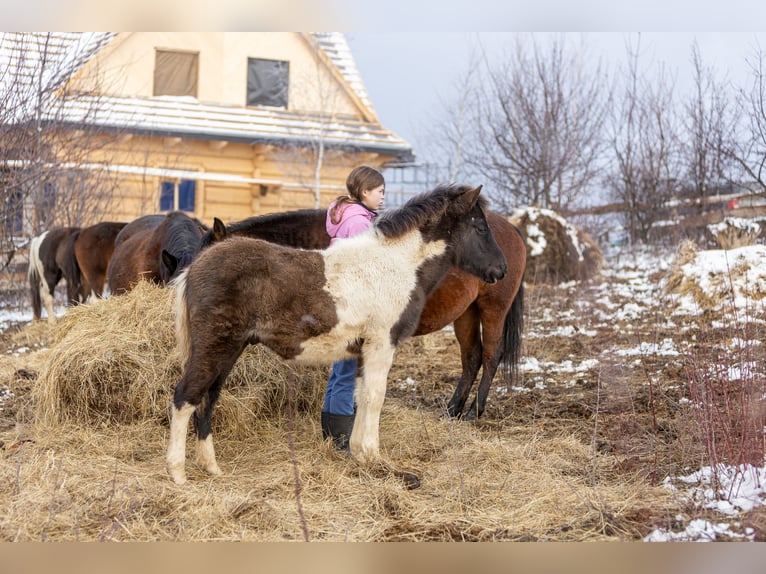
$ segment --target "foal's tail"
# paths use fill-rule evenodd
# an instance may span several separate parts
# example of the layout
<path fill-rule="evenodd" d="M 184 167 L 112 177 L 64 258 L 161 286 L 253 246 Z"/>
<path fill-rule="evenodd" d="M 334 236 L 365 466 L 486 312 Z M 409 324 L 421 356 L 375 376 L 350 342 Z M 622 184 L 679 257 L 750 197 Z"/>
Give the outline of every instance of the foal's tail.
<path fill-rule="evenodd" d="M 40 319 L 42 310 L 42 296 L 41 291 L 45 288 L 44 281 L 44 269 L 43 264 L 40 258 L 40 247 L 48 232 L 46 230 L 44 233 L 31 239 L 29 248 L 28 279 L 31 295 L 34 318 Z"/>
<path fill-rule="evenodd" d="M 518 374 L 518 366 L 521 356 L 521 351 L 524 322 L 524 275 L 523 273 L 521 279 L 517 293 L 507 314 L 504 321 L 502 348 L 500 359 L 503 365 L 504 374 L 508 380 L 515 380 Z"/>
<path fill-rule="evenodd" d="M 190 268 L 186 267 L 170 284 L 175 290 L 175 322 L 177 351 L 182 369 L 185 367 L 189 359 L 191 350 L 190 345 L 188 311 L 186 293 L 188 272 Z"/>

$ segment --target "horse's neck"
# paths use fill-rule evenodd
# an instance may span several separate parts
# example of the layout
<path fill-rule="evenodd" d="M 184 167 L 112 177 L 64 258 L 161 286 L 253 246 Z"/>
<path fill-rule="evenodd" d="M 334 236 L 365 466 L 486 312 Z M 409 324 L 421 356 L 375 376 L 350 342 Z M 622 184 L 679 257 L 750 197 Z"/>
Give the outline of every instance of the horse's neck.
<path fill-rule="evenodd" d="M 415 287 L 427 295 L 431 293 L 446 275 L 451 267 L 451 262 L 448 256 L 446 241 L 440 241 L 424 242 L 422 235 L 419 231 L 414 231 L 397 238 L 384 238 L 380 235 L 376 236 L 385 250 L 381 252 L 383 257 L 394 257 L 396 262 L 402 266 L 409 268 L 415 277 Z"/>

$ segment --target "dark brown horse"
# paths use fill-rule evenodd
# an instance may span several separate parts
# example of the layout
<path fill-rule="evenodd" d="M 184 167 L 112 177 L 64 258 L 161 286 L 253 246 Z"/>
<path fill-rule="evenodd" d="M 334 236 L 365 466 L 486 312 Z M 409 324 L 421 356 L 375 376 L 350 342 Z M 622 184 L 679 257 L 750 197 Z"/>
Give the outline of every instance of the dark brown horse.
<path fill-rule="evenodd" d="M 499 364 L 504 364 L 508 379 L 515 378 L 520 357 L 523 330 L 524 296 L 523 278 L 526 262 L 526 247 L 517 229 L 504 217 L 488 210 L 486 215 L 490 228 L 508 263 L 508 274 L 500 281 L 490 284 L 456 268 L 452 269 L 426 302 L 414 335 L 423 335 L 439 330 L 452 323 L 460 346 L 462 369 L 461 378 L 447 406 L 448 415 L 473 420 L 483 413 L 489 390 Z M 326 209 L 296 211 L 253 217 L 225 226 L 218 218 L 203 239 L 203 247 L 230 235 L 258 238 L 293 247 L 308 249 L 325 249 L 331 242 L 325 227 Z M 478 373 L 483 368 L 476 397 L 463 415 L 465 404 Z"/>
<path fill-rule="evenodd" d="M 54 293 L 55 288 L 64 275 L 63 267 L 68 267 L 66 260 L 67 255 L 66 248 L 67 240 L 71 234 L 79 230 L 79 227 L 55 227 L 30 240 L 28 271 L 28 278 L 32 301 L 34 319 L 41 319 L 43 302 L 46 308 L 49 322 L 53 323 L 56 319 L 53 311 Z"/>
<path fill-rule="evenodd" d="M 108 265 L 115 248 L 115 239 L 120 232 L 127 224 L 126 222 L 106 222 L 98 223 L 75 232 L 70 235 L 67 241 L 64 273 L 67 283 L 68 301 L 75 303 L 85 302 L 92 294 L 100 298 L 103 294 Z"/>
<path fill-rule="evenodd" d="M 352 238 L 341 240 L 324 250 L 295 249 L 256 239 L 236 238 L 218 243 L 206 250 L 179 277 L 176 284 L 176 323 L 178 344 L 184 370 L 174 392 L 167 457 L 168 472 L 177 484 L 185 483 L 185 453 L 188 422 L 194 414 L 198 463 L 211 474 L 221 474 L 212 445 L 211 414 L 229 372 L 247 344 L 264 344 L 283 358 L 305 363 L 326 364 L 349 357 L 362 357 L 363 375 L 356 390 L 357 415 L 349 443 L 352 456 L 362 462 L 379 462 L 379 418 L 385 395 L 387 377 L 397 345 L 414 333 L 427 298 L 453 266 L 492 284 L 507 275 L 507 262 L 488 226 L 479 187 L 444 186 L 413 198 L 399 209 L 385 213 L 372 228 Z"/>
<path fill-rule="evenodd" d="M 107 284 L 111 294 L 118 294 L 130 291 L 141 278 L 164 286 L 188 266 L 199 251 L 201 237 L 208 229 L 202 223 L 182 212 L 172 212 L 165 215 L 155 215 L 143 216 L 124 226 L 115 239 L 115 248 L 107 270 Z"/>

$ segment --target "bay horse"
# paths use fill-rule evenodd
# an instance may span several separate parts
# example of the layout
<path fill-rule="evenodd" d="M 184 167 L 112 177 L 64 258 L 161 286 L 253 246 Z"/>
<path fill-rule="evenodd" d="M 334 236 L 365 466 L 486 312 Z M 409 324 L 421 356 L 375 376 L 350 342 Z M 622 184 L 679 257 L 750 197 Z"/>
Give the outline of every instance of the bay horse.
<path fill-rule="evenodd" d="M 126 226 L 128 222 L 119 222 L 105 221 L 81 229 L 71 234 L 67 241 L 64 274 L 67 280 L 68 300 L 76 304 L 84 302 L 92 295 L 99 297 L 103 295 L 108 265 L 115 248 L 115 239 L 122 229 Z"/>
<path fill-rule="evenodd" d="M 27 272 L 31 295 L 34 319 L 40 319 L 42 314 L 42 306 L 45 305 L 49 323 L 54 323 L 56 319 L 53 309 L 54 295 L 55 288 L 64 275 L 63 269 L 66 265 L 66 244 L 69 236 L 80 229 L 79 227 L 54 227 L 33 238 L 30 242 L 28 270 Z"/>
<path fill-rule="evenodd" d="M 200 221 L 180 211 L 165 214 L 143 216 L 125 225 L 115 238 L 115 247 L 107 269 L 107 286 L 112 294 L 121 294 L 130 291 L 136 284 L 142 278 L 160 285 L 166 285 L 184 269 L 188 266 L 199 251 L 201 238 L 208 229 Z"/>
<path fill-rule="evenodd" d="M 453 266 L 493 284 L 507 274 L 507 262 L 489 228 L 484 211 L 487 202 L 480 195 L 481 187 L 441 186 L 411 199 L 403 207 L 380 216 L 374 226 L 355 237 L 339 240 L 325 250 L 296 249 L 257 239 L 237 237 L 217 243 L 205 250 L 176 280 L 176 335 L 184 373 L 175 387 L 166 460 L 168 472 L 176 484 L 185 483 L 186 432 L 193 414 L 197 438 L 197 462 L 210 474 L 222 474 L 213 451 L 211 416 L 222 387 L 237 359 L 248 344 L 264 344 L 284 359 L 323 365 L 349 357 L 361 357 L 362 376 L 356 390 L 357 415 L 349 443 L 351 455 L 360 463 L 379 463 L 379 418 L 385 395 L 387 378 L 396 346 L 414 333 L 427 298 Z"/>
<path fill-rule="evenodd" d="M 499 365 L 504 365 L 506 378 L 513 380 L 516 376 L 521 350 L 524 320 L 524 287 L 523 278 L 526 265 L 526 246 L 517 228 L 501 215 L 487 210 L 486 215 L 489 226 L 508 263 L 508 274 L 501 280 L 490 284 L 457 268 L 453 267 L 427 300 L 413 336 L 423 335 L 437 331 L 452 323 L 460 348 L 462 369 L 461 377 L 447 406 L 448 415 L 474 421 L 483 414 L 490 387 Z M 306 209 L 281 213 L 256 216 L 226 226 L 216 217 L 212 228 L 203 236 L 202 249 L 229 236 L 243 236 L 263 239 L 284 245 L 307 249 L 324 249 L 329 246 L 330 238 L 326 230 L 326 209 Z M 475 398 L 464 413 L 466 402 L 480 369 L 482 373 Z"/>

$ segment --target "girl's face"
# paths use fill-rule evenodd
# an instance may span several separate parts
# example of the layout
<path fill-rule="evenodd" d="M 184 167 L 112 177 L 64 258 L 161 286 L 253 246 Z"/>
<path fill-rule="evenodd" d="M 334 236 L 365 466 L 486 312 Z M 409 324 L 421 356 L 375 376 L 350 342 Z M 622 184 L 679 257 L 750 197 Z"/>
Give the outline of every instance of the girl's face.
<path fill-rule="evenodd" d="M 362 203 L 370 210 L 376 211 L 382 208 L 385 192 L 385 185 L 383 184 L 373 189 L 362 191 Z"/>

